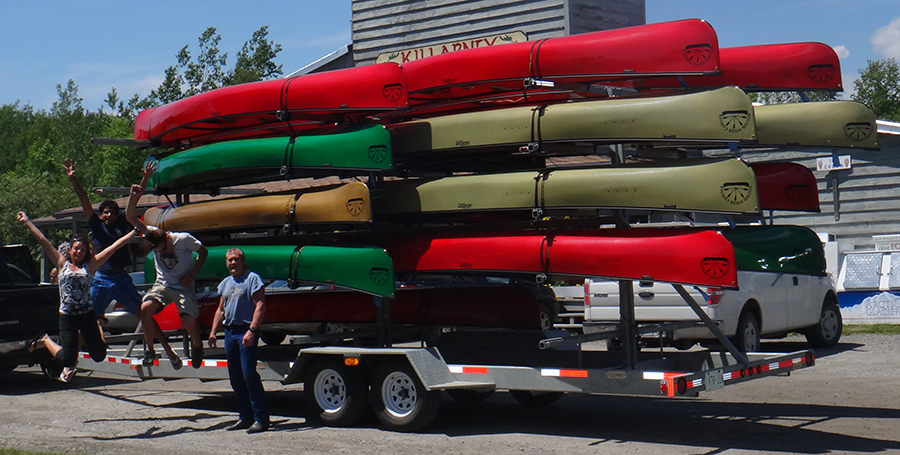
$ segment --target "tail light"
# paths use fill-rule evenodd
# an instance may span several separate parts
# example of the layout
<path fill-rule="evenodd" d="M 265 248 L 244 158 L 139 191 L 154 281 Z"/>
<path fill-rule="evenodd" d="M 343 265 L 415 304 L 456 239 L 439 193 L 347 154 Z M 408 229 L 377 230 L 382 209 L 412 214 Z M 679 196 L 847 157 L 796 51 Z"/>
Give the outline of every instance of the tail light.
<path fill-rule="evenodd" d="M 707 304 L 711 306 L 719 304 L 725 292 L 722 288 L 712 287 L 707 289 Z"/>

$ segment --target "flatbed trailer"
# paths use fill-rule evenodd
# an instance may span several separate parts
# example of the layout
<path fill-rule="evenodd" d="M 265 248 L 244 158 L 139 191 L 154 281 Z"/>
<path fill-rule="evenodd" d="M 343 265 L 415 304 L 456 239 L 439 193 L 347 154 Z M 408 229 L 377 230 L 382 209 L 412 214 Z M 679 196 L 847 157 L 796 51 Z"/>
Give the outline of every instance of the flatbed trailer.
<path fill-rule="evenodd" d="M 572 336 L 567 331 L 467 330 L 445 327 L 438 339 L 393 347 L 389 341 L 380 347 L 338 346 L 260 346 L 259 372 L 262 378 L 287 384 L 302 383 L 309 416 L 331 426 L 349 426 L 358 421 L 370 406 L 385 428 L 396 431 L 418 431 L 430 424 L 439 412 L 441 390 L 460 401 L 471 402 L 483 400 L 498 390 L 508 390 L 515 399 L 527 405 L 548 405 L 566 393 L 576 393 L 663 397 L 697 397 L 699 393 L 769 376 L 782 375 L 813 366 L 816 358 L 810 349 L 787 353 L 741 353 L 722 335 L 720 339 L 728 352 L 707 350 L 681 351 L 639 349 L 636 334 L 650 330 L 667 330 L 684 322 L 637 326 L 634 322 L 632 286 L 630 280 L 622 280 L 622 320 L 608 330 L 596 334 Z M 153 366 L 145 367 L 138 358 L 109 356 L 105 362 L 94 363 L 83 353 L 79 368 L 141 378 L 220 380 L 228 378 L 227 361 L 207 358 L 200 368 L 191 368 L 189 360 L 181 370 L 174 370 L 166 359 L 156 360 Z M 587 342 L 611 338 L 623 339 L 622 351 L 592 351 L 585 348 Z M 701 322 L 720 334 L 714 323 L 707 318 Z M 685 291 L 686 304 L 700 309 Z"/>

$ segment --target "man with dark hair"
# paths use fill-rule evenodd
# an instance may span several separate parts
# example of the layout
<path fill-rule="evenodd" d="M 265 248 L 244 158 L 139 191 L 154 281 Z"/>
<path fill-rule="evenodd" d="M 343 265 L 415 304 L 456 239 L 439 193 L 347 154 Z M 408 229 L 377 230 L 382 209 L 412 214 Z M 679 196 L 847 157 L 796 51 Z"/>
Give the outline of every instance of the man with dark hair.
<path fill-rule="evenodd" d="M 145 293 L 141 307 L 141 319 L 143 324 L 145 345 L 144 365 L 152 365 L 156 357 L 153 346 L 155 340 L 160 341 L 175 368 L 180 368 L 182 361 L 171 348 L 153 317 L 167 305 L 173 302 L 177 305 L 184 329 L 188 332 L 192 343 L 191 352 L 191 365 L 195 368 L 201 368 L 204 355 L 198 319 L 200 312 L 194 289 L 194 280 L 209 253 L 201 242 L 188 233 L 180 232 L 168 232 L 153 226 L 147 226 L 137 216 L 136 207 L 156 167 L 154 162 L 148 162 L 143 169 L 143 177 L 140 184 L 132 185 L 131 194 L 126 209 L 126 218 L 142 232 L 146 241 L 150 243 L 155 256 L 156 274 L 155 284 Z M 194 260 L 193 253 L 197 253 L 198 257 Z"/>
<path fill-rule="evenodd" d="M 140 314 L 141 298 L 126 268 L 132 265 L 133 260 L 128 248 L 120 248 L 95 272 L 89 293 L 102 335 L 105 310 L 112 300 L 116 300 L 128 311 L 136 315 Z M 134 226 L 121 216 L 118 204 L 111 200 L 102 201 L 96 214 L 88 196 L 75 177 L 74 165 L 72 159 L 66 159 L 62 166 L 82 206 L 84 214 L 91 228 L 91 241 L 94 254 L 99 253 L 133 230 Z"/>

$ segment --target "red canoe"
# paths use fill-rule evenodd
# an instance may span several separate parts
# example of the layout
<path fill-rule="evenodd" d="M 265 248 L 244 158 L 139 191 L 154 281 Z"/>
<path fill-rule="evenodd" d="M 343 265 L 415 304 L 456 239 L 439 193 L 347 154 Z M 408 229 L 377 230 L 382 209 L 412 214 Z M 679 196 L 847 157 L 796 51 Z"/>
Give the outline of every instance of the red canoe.
<path fill-rule="evenodd" d="M 525 78 L 566 83 L 581 83 L 666 75 L 697 75 L 717 72 L 719 68 L 718 41 L 714 30 L 707 22 L 696 19 L 637 26 L 569 36 L 458 51 L 410 62 L 402 65 L 408 76 L 410 99 L 412 103 L 463 98 L 505 91 L 522 91 Z"/>
<path fill-rule="evenodd" d="M 465 237 L 449 236 L 411 236 L 371 239 L 367 240 L 385 248 L 393 259 L 395 272 L 456 272 L 486 274 L 498 272 L 536 274 L 541 272 L 551 276 L 596 276 L 617 279 L 651 280 L 686 284 L 733 288 L 737 286 L 733 246 L 720 232 L 708 230 L 663 229 L 602 229 L 590 231 L 526 232 L 504 235 L 490 235 Z"/>
<path fill-rule="evenodd" d="M 817 182 L 813 172 L 806 167 L 797 163 L 783 162 L 785 163 L 751 163 L 750 165 L 756 176 L 760 208 L 764 210 L 775 210 L 819 212 L 820 210 Z"/>
<path fill-rule="evenodd" d="M 287 135 L 296 130 L 317 127 L 324 123 L 333 123 L 343 117 L 362 116 L 406 107 L 408 103 L 405 73 L 397 64 L 386 63 L 306 75 L 290 78 L 235 85 L 202 93 L 165 105 L 141 111 L 135 120 L 134 140 L 149 140 L 155 146 L 186 148 L 211 142 L 244 137 L 267 136 L 278 134 Z"/>
<path fill-rule="evenodd" d="M 636 81 L 630 86 L 638 90 L 687 87 L 701 88 L 727 86 L 738 86 L 746 91 L 843 90 L 839 58 L 831 46 L 814 42 L 806 42 L 722 48 L 719 51 L 721 70 L 720 75 L 686 76 L 681 81 L 671 78 L 645 79 Z"/>

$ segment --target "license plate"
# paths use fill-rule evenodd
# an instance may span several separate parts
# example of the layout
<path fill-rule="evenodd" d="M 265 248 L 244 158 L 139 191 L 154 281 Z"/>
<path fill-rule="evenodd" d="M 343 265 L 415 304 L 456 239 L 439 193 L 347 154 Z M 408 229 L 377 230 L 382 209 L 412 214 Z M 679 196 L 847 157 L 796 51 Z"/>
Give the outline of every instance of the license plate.
<path fill-rule="evenodd" d="M 714 370 L 710 370 L 705 372 L 704 381 L 706 391 L 710 391 L 722 388 L 724 387 L 724 378 L 722 369 L 718 369 Z"/>

